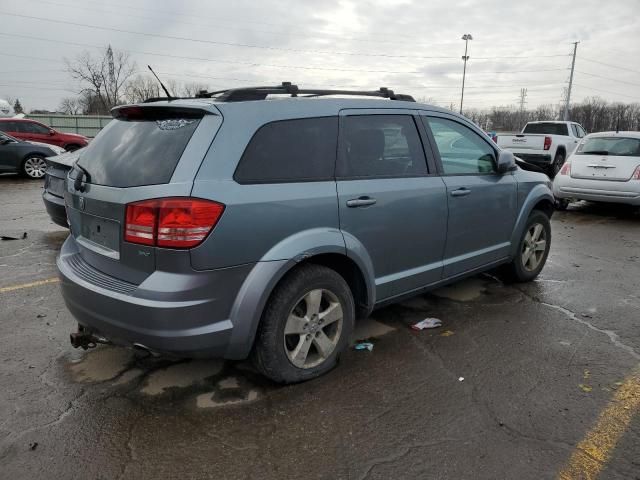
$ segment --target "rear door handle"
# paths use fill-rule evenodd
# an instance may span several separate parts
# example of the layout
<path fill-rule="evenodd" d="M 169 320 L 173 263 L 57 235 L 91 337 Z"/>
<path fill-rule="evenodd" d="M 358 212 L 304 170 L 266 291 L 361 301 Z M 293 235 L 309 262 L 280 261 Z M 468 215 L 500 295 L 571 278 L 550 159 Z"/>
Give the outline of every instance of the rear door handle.
<path fill-rule="evenodd" d="M 471 190 L 465 187 L 464 187 L 457 189 L 450 192 L 451 196 L 458 197 L 469 195 L 471 192 Z"/>
<path fill-rule="evenodd" d="M 377 202 L 376 199 L 367 196 L 363 196 L 356 199 L 351 199 L 346 202 L 347 207 L 354 208 L 374 205 Z"/>

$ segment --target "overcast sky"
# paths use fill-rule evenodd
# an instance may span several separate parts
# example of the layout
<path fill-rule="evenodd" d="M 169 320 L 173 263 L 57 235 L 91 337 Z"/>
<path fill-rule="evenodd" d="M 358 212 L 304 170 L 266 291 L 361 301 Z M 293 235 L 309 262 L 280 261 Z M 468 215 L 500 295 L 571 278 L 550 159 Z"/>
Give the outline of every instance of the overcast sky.
<path fill-rule="evenodd" d="M 478 1 L 410 0 L 351 1 L 335 0 L 241 0 L 225 1 L 199 0 L 117 0 L 108 2 L 92 0 L 0 0 L 0 98 L 18 97 L 25 108 L 56 109 L 62 97 L 75 95 L 81 88 L 65 71 L 64 57 L 72 59 L 83 51 L 111 44 L 115 50 L 128 50 L 141 71 L 149 62 L 162 77 L 179 81 L 199 81 L 216 89 L 242 85 L 279 83 L 284 80 L 312 87 L 378 88 L 383 85 L 442 106 L 459 103 L 464 48 L 463 33 L 471 33 L 464 106 L 479 108 L 517 104 L 521 88 L 528 88 L 527 107 L 559 102 L 568 80 L 573 40 L 579 42 L 572 101 L 598 95 L 610 101 L 640 102 L 640 0 L 539 0 L 535 1 L 489 0 Z"/>

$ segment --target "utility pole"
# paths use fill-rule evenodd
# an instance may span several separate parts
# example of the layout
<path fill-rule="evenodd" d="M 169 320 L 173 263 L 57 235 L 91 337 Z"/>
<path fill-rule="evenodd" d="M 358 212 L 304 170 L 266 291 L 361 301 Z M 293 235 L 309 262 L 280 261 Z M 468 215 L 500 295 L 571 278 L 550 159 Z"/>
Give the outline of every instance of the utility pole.
<path fill-rule="evenodd" d="M 571 93 L 573 80 L 575 63 L 577 50 L 577 46 L 579 42 L 575 41 L 577 42 L 573 42 L 574 47 L 572 61 L 571 70 L 568 89 L 567 91 L 566 102 L 564 112 L 563 118 L 565 122 L 569 120 L 569 109 Z"/>
<path fill-rule="evenodd" d="M 526 103 L 527 90 L 526 88 L 522 88 L 520 92 L 520 120 L 521 124 L 524 124 L 524 107 Z"/>
<path fill-rule="evenodd" d="M 469 58 L 468 54 L 468 41 L 473 39 L 472 34 L 464 34 L 461 39 L 465 41 L 465 53 L 462 57 L 464 64 L 463 71 L 462 88 L 460 106 L 460 114 L 462 114 L 464 94 L 464 90 L 466 73 L 466 65 Z"/>

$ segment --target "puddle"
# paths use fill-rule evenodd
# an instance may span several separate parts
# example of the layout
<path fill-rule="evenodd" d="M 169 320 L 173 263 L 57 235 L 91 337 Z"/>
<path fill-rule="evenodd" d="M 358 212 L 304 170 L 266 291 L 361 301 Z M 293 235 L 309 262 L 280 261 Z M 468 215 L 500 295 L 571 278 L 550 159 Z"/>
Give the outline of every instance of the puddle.
<path fill-rule="evenodd" d="M 466 302 L 474 300 L 482 296 L 487 291 L 487 281 L 479 278 L 470 278 L 435 290 L 431 292 L 434 295 L 439 297 L 462 302 Z"/>
<path fill-rule="evenodd" d="M 144 371 L 136 368 L 137 369 L 132 369 L 125 372 L 115 381 L 113 383 L 114 386 L 118 386 L 127 384 L 140 376 L 144 373 Z"/>
<path fill-rule="evenodd" d="M 223 367 L 223 362 L 219 360 L 200 360 L 177 364 L 150 374 L 141 390 L 141 392 L 147 395 L 158 395 L 164 393 L 166 389 L 177 387 L 182 388 L 197 384 L 209 377 L 219 374 Z"/>
<path fill-rule="evenodd" d="M 352 338 L 354 340 L 360 340 L 379 337 L 396 330 L 396 328 L 386 325 L 371 318 L 357 320 Z"/>
<path fill-rule="evenodd" d="M 200 409 L 212 408 L 249 403 L 259 399 L 262 393 L 260 389 L 256 388 L 251 384 L 242 379 L 234 377 L 228 377 L 219 381 L 216 385 L 215 390 L 198 395 L 195 399 L 196 407 Z"/>
<path fill-rule="evenodd" d="M 75 382 L 101 382 L 113 379 L 126 370 L 131 362 L 133 358 L 132 352 L 124 348 L 110 347 L 99 347 L 87 353 L 84 357 L 68 366 L 73 378 Z"/>

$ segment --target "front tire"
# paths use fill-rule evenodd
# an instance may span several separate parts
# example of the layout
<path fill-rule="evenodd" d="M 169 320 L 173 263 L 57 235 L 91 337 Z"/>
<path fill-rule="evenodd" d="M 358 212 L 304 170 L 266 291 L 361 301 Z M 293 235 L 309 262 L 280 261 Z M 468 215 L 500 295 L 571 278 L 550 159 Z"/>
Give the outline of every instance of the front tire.
<path fill-rule="evenodd" d="M 545 264 L 550 250 L 551 240 L 551 230 L 549 217 L 544 213 L 538 210 L 534 210 L 529 217 L 525 228 L 519 242 L 516 256 L 511 263 L 505 266 L 504 271 L 508 280 L 519 282 L 528 282 L 533 280 L 539 275 Z"/>
<path fill-rule="evenodd" d="M 24 159 L 21 168 L 21 173 L 25 176 L 31 179 L 39 179 L 44 177 L 47 166 L 44 157 L 37 155 L 31 155 Z"/>
<path fill-rule="evenodd" d="M 294 383 L 308 380 L 319 376 L 334 368 L 342 351 L 347 347 L 353 330 L 355 317 L 354 300 L 350 289 L 343 277 L 333 270 L 319 265 L 310 264 L 301 266 L 286 276 L 272 294 L 264 311 L 254 346 L 253 359 L 256 368 L 265 376 L 278 383 Z"/>

